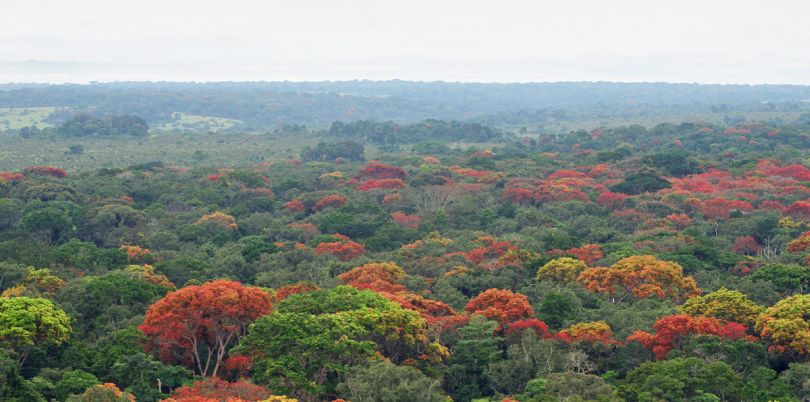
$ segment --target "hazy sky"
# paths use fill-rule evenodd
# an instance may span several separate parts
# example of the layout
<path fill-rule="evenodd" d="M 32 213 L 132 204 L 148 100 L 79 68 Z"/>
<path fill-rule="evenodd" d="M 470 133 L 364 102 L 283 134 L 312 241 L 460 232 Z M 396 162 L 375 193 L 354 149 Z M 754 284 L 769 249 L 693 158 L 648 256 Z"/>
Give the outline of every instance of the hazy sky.
<path fill-rule="evenodd" d="M 810 0 L 533 0 L 460 0 L 404 1 L 366 0 L 215 1 L 195 0 L 0 0 L 0 82 L 74 82 L 136 80 L 210 81 L 229 80 L 315 80 L 384 79 L 521 82 L 530 81 L 655 81 L 721 83 L 785 83 L 810 84 Z"/>

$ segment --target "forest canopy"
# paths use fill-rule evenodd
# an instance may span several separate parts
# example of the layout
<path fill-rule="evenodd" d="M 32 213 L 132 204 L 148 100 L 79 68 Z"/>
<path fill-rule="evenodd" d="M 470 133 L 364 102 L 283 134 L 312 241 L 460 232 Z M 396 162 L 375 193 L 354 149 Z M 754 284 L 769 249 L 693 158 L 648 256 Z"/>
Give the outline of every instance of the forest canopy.
<path fill-rule="evenodd" d="M 800 401 L 810 397 L 810 155 L 810 119 L 802 116 L 804 87 L 733 87 L 580 83 L 508 85 L 338 82 L 283 84 L 115 84 L 13 87 L 0 92 L 0 104 L 33 107 L 46 97 L 59 107 L 41 128 L 29 126 L 0 133 L 0 399 L 11 401 L 165 401 L 170 402 L 315 401 Z M 573 111 L 551 117 L 592 125 L 586 129 L 554 130 L 511 107 L 542 107 L 552 100 Z M 205 115 L 241 120 L 227 130 L 166 129 L 165 119 L 197 119 Z M 650 123 L 592 124 L 584 115 L 641 113 L 649 107 L 666 115 Z M 682 119 L 672 111 L 719 107 L 720 100 L 744 118 L 723 110 L 720 120 Z M 601 103 L 622 98 L 631 91 L 649 103 L 600 108 Z M 768 116 L 740 94 L 774 101 Z M 705 104 L 667 103 L 706 95 Z M 532 122 L 525 127 L 504 122 L 519 115 Z"/>

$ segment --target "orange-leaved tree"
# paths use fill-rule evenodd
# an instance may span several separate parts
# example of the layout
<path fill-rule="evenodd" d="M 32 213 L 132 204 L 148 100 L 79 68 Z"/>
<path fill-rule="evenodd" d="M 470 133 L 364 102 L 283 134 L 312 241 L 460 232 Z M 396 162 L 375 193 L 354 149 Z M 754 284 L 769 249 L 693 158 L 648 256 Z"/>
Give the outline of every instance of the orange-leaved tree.
<path fill-rule="evenodd" d="M 368 289 L 380 292 L 396 293 L 407 289 L 398 283 L 407 276 L 403 269 L 393 262 L 375 263 L 366 264 L 339 275 L 338 279 L 351 286 L 361 289 Z"/>
<path fill-rule="evenodd" d="M 610 295 L 614 303 L 619 303 L 632 298 L 647 298 L 655 295 L 662 299 L 669 298 L 677 302 L 700 294 L 700 290 L 692 277 L 684 276 L 682 267 L 674 262 L 662 261 L 651 255 L 641 255 L 624 258 L 608 268 L 594 268 L 586 270 L 578 277 L 577 281 L 588 290 L 595 292 L 606 293 Z"/>
<path fill-rule="evenodd" d="M 222 212 L 215 212 L 203 216 L 196 221 L 196 224 L 200 225 L 203 224 L 212 224 L 220 226 L 228 230 L 235 230 L 239 228 L 234 217 L 230 215 L 226 214 Z"/>
<path fill-rule="evenodd" d="M 372 290 L 379 293 L 384 297 L 399 304 L 406 309 L 416 311 L 426 320 L 429 330 L 437 333 L 441 333 L 452 330 L 466 322 L 468 317 L 459 314 L 451 307 L 444 302 L 428 299 L 416 294 L 409 293 L 406 288 L 400 283 L 407 275 L 402 268 L 393 262 L 375 263 L 366 264 L 339 275 L 338 279 L 355 288 Z"/>
<path fill-rule="evenodd" d="M 223 401 L 256 401 L 265 400 L 270 397 L 270 391 L 261 386 L 253 384 L 243 380 L 231 383 L 217 378 L 211 378 L 200 381 L 197 381 L 190 385 L 183 386 L 175 390 L 170 400 L 174 402 Z"/>
<path fill-rule="evenodd" d="M 787 252 L 794 253 L 803 252 L 810 248 L 810 230 L 801 234 L 798 238 L 791 241 L 787 244 Z"/>
<path fill-rule="evenodd" d="M 535 318 L 535 314 L 526 296 L 519 293 L 514 293 L 508 290 L 491 288 L 481 293 L 467 303 L 465 310 L 472 314 L 479 314 L 489 319 L 497 321 L 499 325 L 498 331 L 505 329 L 510 323 L 531 318 Z"/>
<path fill-rule="evenodd" d="M 313 208 L 315 211 L 319 211 L 329 207 L 336 209 L 344 206 L 347 200 L 346 196 L 339 194 L 330 194 L 322 197 L 315 203 Z"/>
<path fill-rule="evenodd" d="M 161 359 L 168 363 L 181 363 L 190 367 L 203 377 L 216 377 L 229 350 L 246 333 L 248 325 L 258 318 L 271 312 L 272 295 L 258 288 L 245 286 L 233 281 L 217 280 L 200 285 L 188 286 L 170 293 L 149 307 L 143 324 L 139 328 L 150 340 L 149 349 L 159 350 Z"/>
<path fill-rule="evenodd" d="M 795 295 L 781 300 L 771 307 L 766 309 L 758 318 L 755 325 L 756 330 L 760 333 L 760 337 L 770 343 L 769 350 L 782 353 L 791 352 L 801 355 L 810 354 L 810 323 L 808 319 L 810 315 L 810 295 Z"/>
<path fill-rule="evenodd" d="M 576 342 L 595 342 L 609 344 L 617 344 L 618 342 L 612 339 L 612 328 L 604 321 L 595 321 L 593 322 L 583 322 L 575 324 L 555 334 L 555 338 L 565 341 L 569 343 Z"/>
<path fill-rule="evenodd" d="M 337 234 L 333 234 L 332 237 L 336 240 L 332 242 L 321 242 L 316 246 L 315 250 L 318 255 L 324 254 L 324 253 L 333 255 L 341 261 L 349 261 L 365 253 L 365 249 L 363 245 L 353 241 L 348 236 Z"/>
<path fill-rule="evenodd" d="M 305 292 L 318 290 L 321 288 L 313 283 L 307 282 L 299 282 L 299 283 L 287 285 L 277 288 L 273 299 L 275 304 L 294 294 L 303 293 Z"/>

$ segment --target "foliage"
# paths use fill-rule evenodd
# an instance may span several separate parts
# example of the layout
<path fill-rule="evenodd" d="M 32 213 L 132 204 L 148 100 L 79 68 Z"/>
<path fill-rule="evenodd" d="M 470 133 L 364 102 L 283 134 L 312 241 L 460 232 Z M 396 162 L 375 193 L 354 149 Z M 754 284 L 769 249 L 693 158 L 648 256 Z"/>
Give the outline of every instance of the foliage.
<path fill-rule="evenodd" d="M 540 268 L 537 272 L 537 280 L 541 281 L 546 280 L 564 284 L 574 283 L 582 272 L 589 268 L 584 262 L 576 259 L 566 257 L 562 257 L 550 261 Z"/>
<path fill-rule="evenodd" d="M 361 161 L 365 160 L 364 155 L 364 146 L 360 143 L 353 141 L 341 141 L 328 143 L 320 142 L 314 147 L 306 147 L 302 149 L 301 156 L 304 161 L 333 161 L 339 158 L 344 158 L 350 160 Z"/>
<path fill-rule="evenodd" d="M 395 365 L 389 361 L 380 361 L 354 369 L 338 387 L 339 392 L 348 400 L 357 402 L 386 401 L 413 401 L 440 402 L 447 401 L 447 396 L 443 395 L 440 381 L 429 377 L 413 367 Z"/>
<path fill-rule="evenodd" d="M 60 345 L 69 339 L 71 328 L 68 316 L 54 305 L 50 300 L 38 298 L 22 297 L 0 297 L 0 345 L 14 351 L 17 355 L 17 362 L 24 362 L 28 356 L 32 347 L 37 346 L 42 347 L 52 345 Z"/>
<path fill-rule="evenodd" d="M 617 342 L 611 340 L 612 330 L 608 324 L 604 321 L 598 321 L 596 322 L 586 322 L 578 323 L 560 331 L 560 332 L 554 336 L 569 343 L 574 342 L 598 342 L 608 344 Z"/>
<path fill-rule="evenodd" d="M 66 121 L 57 128 L 57 134 L 64 136 L 75 137 L 98 136 L 129 136 L 142 137 L 147 135 L 148 130 L 148 126 L 145 120 L 137 116 L 129 116 L 123 115 L 100 119 L 86 114 L 79 114 Z"/>
<path fill-rule="evenodd" d="M 684 304 L 678 307 L 679 312 L 693 316 L 700 316 L 713 317 L 725 321 L 730 321 L 752 326 L 763 308 L 752 301 L 743 293 L 739 291 L 722 288 L 713 292 L 688 299 Z"/>
<path fill-rule="evenodd" d="M 690 335 L 712 335 L 734 340 L 739 339 L 754 339 L 747 336 L 745 326 L 734 322 L 728 322 L 724 323 L 717 319 L 708 317 L 694 317 L 686 315 L 672 315 L 661 318 L 653 325 L 654 335 L 643 331 L 639 331 L 628 337 L 628 341 L 638 341 L 653 352 L 657 359 L 663 360 L 671 350 L 679 347 L 683 337 Z"/>
<path fill-rule="evenodd" d="M 631 195 L 653 192 L 668 188 L 672 185 L 670 182 L 662 178 L 651 172 L 640 172 L 635 174 L 627 176 L 622 182 L 610 187 L 610 191 L 620 193 Z"/>
<path fill-rule="evenodd" d="M 464 309 L 471 314 L 479 314 L 489 319 L 497 321 L 499 324 L 498 330 L 502 331 L 511 323 L 525 319 L 534 318 L 534 311 L 527 299 L 524 295 L 504 289 L 496 289 L 492 288 L 483 292 L 468 302 Z"/>
<path fill-rule="evenodd" d="M 248 325 L 258 318 L 270 313 L 272 300 L 269 294 L 257 288 L 243 286 L 236 282 L 219 280 L 195 286 L 188 286 L 168 294 L 149 308 L 143 324 L 138 328 L 151 339 L 151 348 L 160 351 L 161 359 L 166 362 L 178 362 L 186 365 L 202 376 L 215 377 L 221 368 L 229 348 L 242 336 L 246 334 Z"/>
<path fill-rule="evenodd" d="M 365 253 L 365 249 L 363 245 L 352 240 L 345 236 L 338 235 L 334 235 L 335 241 L 320 242 L 315 248 L 316 254 L 329 254 L 333 255 L 338 259 L 342 261 L 349 261 L 354 259 Z"/>
<path fill-rule="evenodd" d="M 807 400 L 807 316 L 802 303 L 807 289 L 810 182 L 808 116 L 798 118 L 807 105 L 779 98 L 802 88 L 666 85 L 667 90 L 700 93 L 704 96 L 663 94 L 658 84 L 627 86 L 657 93 L 631 93 L 618 84 L 482 85 L 473 97 L 466 83 L 337 83 L 113 84 L 0 91 L 0 103 L 32 102 L 48 93 L 49 107 L 45 124 L 0 137 L 0 292 L 3 305 L 31 299 L 52 305 L 13 311 L 24 324 L 31 314 L 60 317 L 53 334 L 15 324 L 0 327 L 0 399 L 14 401 L 84 399 L 158 401 L 194 388 L 262 390 L 261 400 L 407 399 L 500 400 Z M 88 105 L 100 116 L 143 115 L 153 128 L 146 137 L 121 134 L 64 136 L 56 128 Z M 185 400 L 242 402 L 254 397 L 192 395 Z M 694 121 L 675 124 L 657 122 L 687 109 Z M 167 131 L 190 119 L 200 119 L 189 131 Z M 33 342 L 17 345 L 11 334 L 32 334 Z M 202 121 L 216 115 L 231 127 Z M 560 96 L 573 88 L 589 92 L 585 95 Z M 439 88 L 427 96 L 412 88 Z M 119 392 L 97 382 L 114 382 Z M 423 120 L 441 114 L 449 120 Z M 319 122 L 309 128 L 293 122 Z"/>
<path fill-rule="evenodd" d="M 171 399 L 177 402 L 188 402 L 197 401 L 201 398 L 206 398 L 212 400 L 234 400 L 255 401 L 264 400 L 270 396 L 269 391 L 262 387 L 242 380 L 232 383 L 216 378 L 211 378 L 200 381 L 196 381 L 189 386 L 184 386 L 176 389 L 172 395 Z"/>
<path fill-rule="evenodd" d="M 668 360 L 644 363 L 630 373 L 619 387 L 619 396 L 629 400 L 653 400 L 657 399 L 686 400 L 692 398 L 713 396 L 717 400 L 741 398 L 743 389 L 741 377 L 722 361 L 716 361 L 709 363 L 699 358 L 676 358 Z"/>
<path fill-rule="evenodd" d="M 769 349 L 780 353 L 791 352 L 802 354 L 810 353 L 810 324 L 807 319 L 810 315 L 810 295 L 795 295 L 779 301 L 773 306 L 766 309 L 758 318 L 756 322 L 756 329 L 762 338 L 770 343 Z"/>
<path fill-rule="evenodd" d="M 225 214 L 221 212 L 215 212 L 215 213 L 204 215 L 195 223 L 199 225 L 204 224 L 210 222 L 221 226 L 228 230 L 236 230 L 238 227 L 235 220 L 232 216 Z"/>
<path fill-rule="evenodd" d="M 683 270 L 679 264 L 660 260 L 653 256 L 636 256 L 624 258 L 609 268 L 593 268 L 585 271 L 578 277 L 577 281 L 590 291 L 610 294 L 615 302 L 620 302 L 630 298 L 646 298 L 654 295 L 661 299 L 670 298 L 676 301 L 680 301 L 699 294 L 700 292 L 694 279 L 683 275 Z"/>
<path fill-rule="evenodd" d="M 338 275 L 338 279 L 349 285 L 362 289 L 371 289 L 376 291 L 394 293 L 406 290 L 402 287 L 396 285 L 404 279 L 406 275 L 403 269 L 394 263 L 369 263 L 353 269 L 342 274 Z"/>
<path fill-rule="evenodd" d="M 88 388 L 85 392 L 80 395 L 67 398 L 66 402 L 135 402 L 135 397 L 131 394 L 126 392 L 122 392 L 115 384 L 109 383 L 97 385 Z"/>
<path fill-rule="evenodd" d="M 416 357 L 415 351 L 420 349 L 440 360 L 444 358 L 441 346 L 430 343 L 425 332 L 425 321 L 417 312 L 409 311 L 373 292 L 357 290 L 351 287 L 341 286 L 330 290 L 318 290 L 292 295 L 279 303 L 273 313 L 259 319 L 251 326 L 248 334 L 241 341 L 238 349 L 239 353 L 255 356 L 253 368 L 254 380 L 268 386 L 271 390 L 287 394 L 294 393 L 300 398 L 309 400 L 333 391 L 342 375 L 346 373 L 350 366 L 363 362 L 377 351 L 397 362 Z"/>

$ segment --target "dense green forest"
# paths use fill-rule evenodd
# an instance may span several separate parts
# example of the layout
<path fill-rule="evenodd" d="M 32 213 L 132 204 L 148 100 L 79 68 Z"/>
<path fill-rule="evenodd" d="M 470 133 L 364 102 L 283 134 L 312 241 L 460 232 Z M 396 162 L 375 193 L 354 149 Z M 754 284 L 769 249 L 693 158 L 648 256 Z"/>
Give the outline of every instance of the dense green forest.
<path fill-rule="evenodd" d="M 2 401 L 524 401 L 801 401 L 810 398 L 810 118 L 801 112 L 808 87 L 776 87 L 590 84 L 484 85 L 350 82 L 299 84 L 119 84 L 8 87 L 0 93 L 0 107 L 58 107 L 43 125 L 27 125 L 0 133 L 0 393 Z M 717 122 L 699 120 L 608 126 L 560 132 L 502 124 L 493 126 L 466 117 L 544 107 L 554 98 L 563 110 L 598 89 L 601 95 L 581 104 L 580 115 L 596 113 L 602 103 L 636 94 L 638 108 L 618 104 L 608 113 L 635 113 L 654 107 L 665 113 L 722 105 L 743 114 Z M 236 118 L 263 130 L 225 133 L 155 129 L 173 112 Z M 756 112 L 766 97 L 782 117 L 759 121 Z M 343 118 L 344 109 L 363 107 L 354 120 Z M 281 98 L 285 107 L 274 111 L 269 105 Z M 334 111 L 323 105 L 338 99 Z"/>
<path fill-rule="evenodd" d="M 800 401 L 810 398 L 810 186 L 810 118 L 807 87 L 578 83 L 509 85 L 356 81 L 327 83 L 161 84 L 141 83 L 1 87 L 0 98 L 6 129 L 0 133 L 0 392 L 3 401 L 521 401 Z M 550 128 L 549 122 L 567 120 L 581 129 Z"/>
<path fill-rule="evenodd" d="M 810 402 L 810 51 L 810 1 L 642 0 L 373 1 L 2 0 L 0 10 L 0 402 Z"/>

